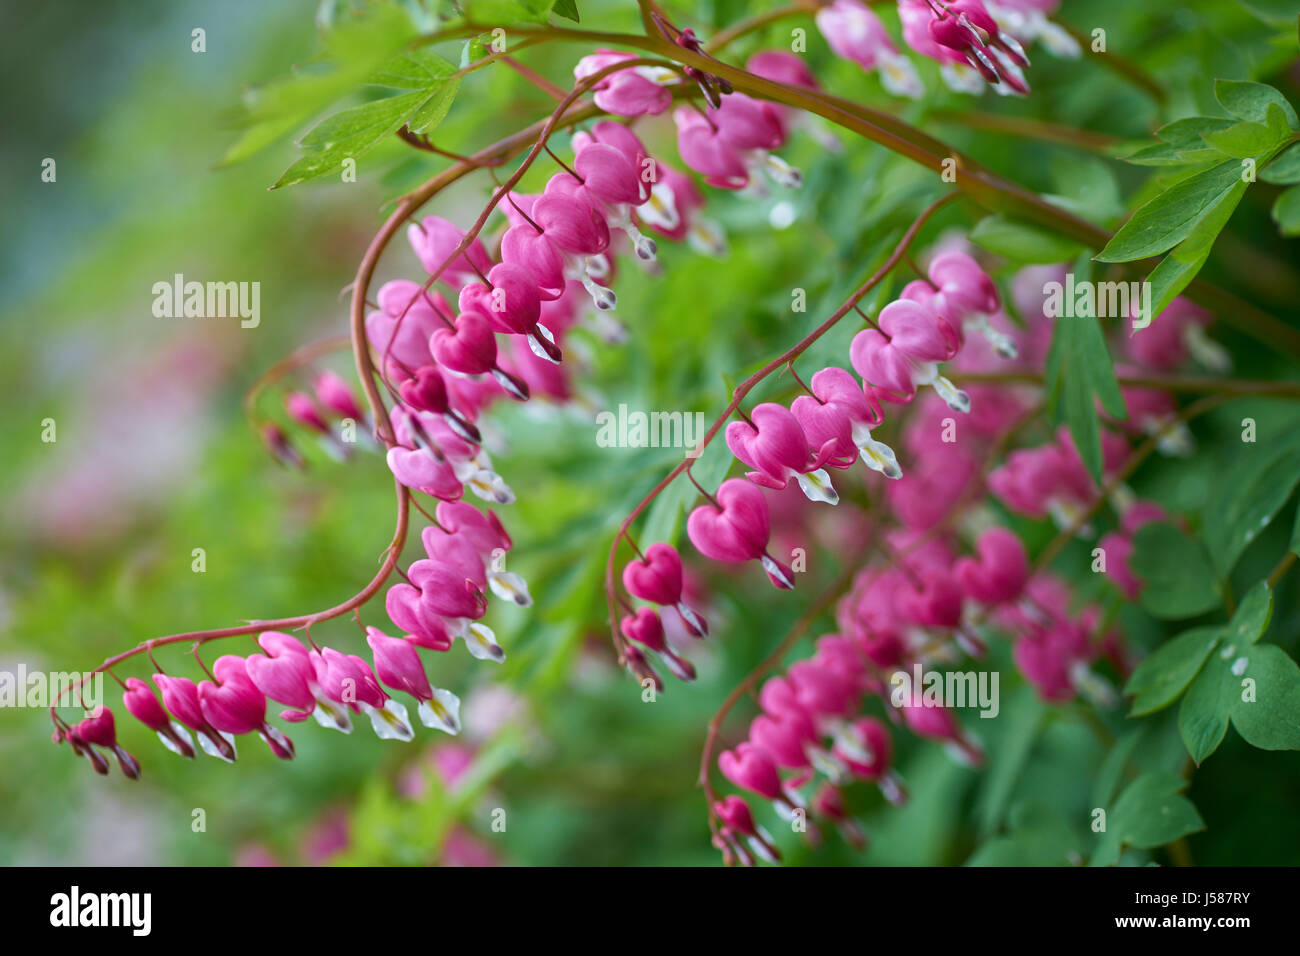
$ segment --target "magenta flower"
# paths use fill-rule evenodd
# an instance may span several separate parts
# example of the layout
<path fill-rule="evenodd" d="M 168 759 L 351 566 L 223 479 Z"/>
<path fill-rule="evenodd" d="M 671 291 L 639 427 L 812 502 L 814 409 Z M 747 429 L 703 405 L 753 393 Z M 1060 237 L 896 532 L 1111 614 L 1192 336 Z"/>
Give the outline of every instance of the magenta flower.
<path fill-rule="evenodd" d="M 366 661 L 355 655 L 348 655 L 330 648 L 310 654 L 316 674 L 316 680 L 326 698 L 354 712 L 366 714 L 370 719 L 373 730 L 380 739 L 412 740 L 414 735 L 410 726 L 405 707 L 390 697 L 383 691 Z"/>
<path fill-rule="evenodd" d="M 647 548 L 642 558 L 634 560 L 624 567 L 622 578 L 625 588 L 635 597 L 661 605 L 674 606 L 689 632 L 699 638 L 708 634 L 707 624 L 703 618 L 682 601 L 683 580 L 681 558 L 676 549 L 667 543 L 657 542 Z"/>
<path fill-rule="evenodd" d="M 295 755 L 292 741 L 266 721 L 266 697 L 249 678 L 244 658 L 233 655 L 223 655 L 212 665 L 216 681 L 203 680 L 198 685 L 199 704 L 204 716 L 212 726 L 223 733 L 236 735 L 257 732 L 267 744 L 275 755 L 282 759 L 290 759 Z"/>
<path fill-rule="evenodd" d="M 755 822 L 749 807 L 742 797 L 735 795 L 729 795 L 723 799 L 714 803 L 714 812 L 723 825 L 723 837 L 729 840 L 734 850 L 744 859 L 744 853 L 738 842 L 738 837 L 744 837 L 752 851 L 766 861 L 774 863 L 780 862 L 781 857 L 771 838 L 770 834 Z"/>
<path fill-rule="evenodd" d="M 1029 575 L 1028 559 L 1023 544 L 1015 533 L 1006 528 L 994 527 L 982 533 L 976 544 L 977 558 L 963 558 L 957 561 L 954 570 L 957 578 L 966 594 L 973 599 L 987 605 L 1002 604 L 1016 599 L 1023 591 Z"/>
<path fill-rule="evenodd" d="M 192 759 L 194 755 L 192 740 L 187 730 L 180 724 L 172 719 L 160 703 L 151 688 L 141 678 L 129 677 L 125 682 L 123 703 L 127 711 L 156 733 L 165 747 L 178 755 Z"/>
<path fill-rule="evenodd" d="M 140 772 L 139 762 L 117 742 L 115 722 L 112 710 L 105 706 L 100 706 L 95 714 L 80 721 L 71 731 L 74 742 L 78 741 L 88 749 L 91 744 L 114 752 L 123 775 L 131 779 L 138 779 Z M 99 771 L 99 766 L 93 758 L 90 763 Z"/>
<path fill-rule="evenodd" d="M 882 84 L 889 93 L 916 99 L 924 94 L 924 86 L 910 61 L 900 54 L 878 16 L 859 0 L 835 0 L 828 6 L 819 8 L 814 16 L 817 26 L 836 55 L 857 63 L 866 71 L 878 70 Z"/>
<path fill-rule="evenodd" d="M 663 112 L 671 103 L 671 93 L 662 85 L 676 78 L 671 71 L 649 67 L 631 67 L 608 75 L 594 86 L 596 106 L 609 113 L 625 116 L 656 115 Z M 593 54 L 582 58 L 574 69 L 575 78 L 582 80 L 616 63 L 636 58 L 635 54 L 602 49 Z"/>
<path fill-rule="evenodd" d="M 822 403 L 835 406 L 848 417 L 852 430 L 852 439 L 859 450 L 861 459 L 867 467 L 893 479 L 901 477 L 902 473 L 893 450 L 887 445 L 872 438 L 872 429 L 880 425 L 883 417 L 879 402 L 865 392 L 861 384 L 846 370 L 836 367 L 828 367 L 817 372 L 811 379 L 810 386 L 814 397 Z"/>
<path fill-rule="evenodd" d="M 365 421 L 366 417 L 347 382 L 338 374 L 325 369 L 317 375 L 314 381 L 314 390 L 319 403 L 342 418 L 352 420 L 358 423 Z"/>
<path fill-rule="evenodd" d="M 417 646 L 438 651 L 450 650 L 453 639 L 446 622 L 441 616 L 429 612 L 422 606 L 420 589 L 405 583 L 399 583 L 390 587 L 385 596 L 385 609 L 392 622 L 406 634 L 408 640 Z"/>
<path fill-rule="evenodd" d="M 452 287 L 457 289 L 488 271 L 492 263 L 479 239 L 475 238 L 466 250 L 448 264 L 447 259 L 466 236 L 455 224 L 442 217 L 430 215 L 425 217 L 419 224 L 412 224 L 408 230 L 408 238 L 420 262 L 431 275 L 441 267 L 440 279 Z"/>
<path fill-rule="evenodd" d="M 740 479 L 730 479 L 721 485 L 712 501 L 693 510 L 688 519 L 687 528 L 689 538 L 700 553 L 715 560 L 733 563 L 759 559 L 772 582 L 777 587 L 788 589 L 794 586 L 793 572 L 765 552 L 770 532 L 769 512 L 762 494 L 753 484 Z"/>
<path fill-rule="evenodd" d="M 164 707 L 182 724 L 195 732 L 201 748 L 210 755 L 232 763 L 237 755 L 235 744 L 232 736 L 218 730 L 210 724 L 201 707 L 197 685 L 191 679 L 172 677 L 162 674 L 153 674 L 152 679 L 160 691 Z"/>
<path fill-rule="evenodd" d="M 812 448 L 797 418 L 789 409 L 774 403 L 762 403 L 754 408 L 747 421 L 730 423 L 725 432 L 726 443 L 735 456 L 754 470 L 746 474 L 749 479 L 760 485 L 778 490 L 783 489 L 792 477 L 796 479 L 808 500 L 836 503 L 839 498 L 823 466 L 836 451 L 836 437 L 826 438 L 819 447 Z"/>
<path fill-rule="evenodd" d="M 403 691 L 418 699 L 417 713 L 425 726 L 453 735 L 458 734 L 460 729 L 459 712 L 460 700 L 449 691 L 432 687 L 414 646 L 407 641 L 389 636 L 375 628 L 367 627 L 367 642 L 374 653 L 375 671 L 380 681 L 394 689 Z"/>
<path fill-rule="evenodd" d="M 657 653 L 677 678 L 686 681 L 694 681 L 696 674 L 690 662 L 676 654 L 667 644 L 661 619 L 653 608 L 643 606 L 621 620 L 620 629 L 627 639 Z"/>
<path fill-rule="evenodd" d="M 788 801 L 784 793 L 777 766 L 770 754 L 752 743 L 746 741 L 739 744 L 734 751 L 725 751 L 719 755 L 718 766 L 722 774 L 735 785 L 772 801 Z"/>

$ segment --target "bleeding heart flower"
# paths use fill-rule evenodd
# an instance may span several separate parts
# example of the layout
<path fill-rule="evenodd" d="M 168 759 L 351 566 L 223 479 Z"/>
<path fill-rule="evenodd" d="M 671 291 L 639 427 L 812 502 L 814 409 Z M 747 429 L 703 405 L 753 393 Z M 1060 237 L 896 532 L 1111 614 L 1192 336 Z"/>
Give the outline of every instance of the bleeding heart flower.
<path fill-rule="evenodd" d="M 760 560 L 774 585 L 786 589 L 793 588 L 793 572 L 766 554 L 770 528 L 768 508 L 761 492 L 753 485 L 741 479 L 730 479 L 721 485 L 712 502 L 698 507 L 689 516 L 687 526 L 689 539 L 705 557 L 727 562 Z"/>
<path fill-rule="evenodd" d="M 1017 598 L 1023 590 L 1029 575 L 1028 559 L 1023 544 L 1015 533 L 1006 528 L 994 527 L 984 532 L 977 541 L 976 548 L 979 558 L 961 558 L 955 565 L 956 577 L 967 595 L 986 605 L 1002 604 Z"/>
<path fill-rule="evenodd" d="M 429 344 L 431 354 L 437 363 L 453 372 L 468 375 L 482 374 L 492 371 L 496 364 L 496 340 L 489 320 L 478 311 L 460 312 L 454 321 L 453 328 L 439 328 L 432 333 Z"/>

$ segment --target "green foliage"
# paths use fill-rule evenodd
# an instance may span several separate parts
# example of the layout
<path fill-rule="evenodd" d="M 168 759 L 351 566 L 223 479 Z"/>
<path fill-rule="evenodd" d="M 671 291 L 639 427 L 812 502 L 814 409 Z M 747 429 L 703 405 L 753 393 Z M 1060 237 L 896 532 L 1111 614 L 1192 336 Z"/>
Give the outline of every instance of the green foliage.
<path fill-rule="evenodd" d="M 1100 428 L 1096 408 L 1097 402 L 1111 417 L 1122 420 L 1127 417 L 1123 397 L 1119 389 L 1110 355 L 1099 321 L 1093 315 L 1077 315 L 1057 319 L 1047 360 L 1046 377 L 1049 415 L 1066 422 L 1083 461 L 1093 478 L 1100 482 L 1103 468 Z M 1091 274 L 1091 263 L 1085 258 L 1075 263 L 1076 281 L 1089 281 Z"/>
<path fill-rule="evenodd" d="M 1163 845 L 1203 829 L 1205 825 L 1193 804 L 1182 794 L 1188 783 L 1172 773 L 1147 773 L 1138 778 L 1121 793 L 1107 815 L 1106 828 L 1090 861 L 1093 866 L 1114 864 L 1124 847 L 1148 848 Z"/>
<path fill-rule="evenodd" d="M 1215 82 L 1215 95 L 1220 106 L 1239 122 L 1211 117 L 1190 117 L 1174 121 L 1158 130 L 1159 145 L 1145 147 L 1125 158 L 1139 165 L 1200 166 L 1143 204 L 1115 234 L 1097 258 L 1105 262 L 1130 262 L 1169 252 L 1148 277 L 1152 285 L 1153 315 L 1159 315 L 1202 269 L 1219 234 L 1224 229 L 1261 166 L 1267 171 L 1271 159 L 1296 138 L 1300 126 L 1294 108 L 1278 90 L 1263 83 L 1221 80 Z M 1300 202 L 1282 196 L 1273 211 L 1284 235 L 1299 227 L 1292 205 Z"/>
<path fill-rule="evenodd" d="M 1178 619 L 1195 616 L 1217 607 L 1222 596 L 1222 581 L 1215 573 L 1209 556 L 1201 543 L 1170 524 L 1154 523 L 1142 527 L 1135 536 L 1131 567 L 1144 585 L 1141 597 L 1142 606 L 1156 617 Z"/>

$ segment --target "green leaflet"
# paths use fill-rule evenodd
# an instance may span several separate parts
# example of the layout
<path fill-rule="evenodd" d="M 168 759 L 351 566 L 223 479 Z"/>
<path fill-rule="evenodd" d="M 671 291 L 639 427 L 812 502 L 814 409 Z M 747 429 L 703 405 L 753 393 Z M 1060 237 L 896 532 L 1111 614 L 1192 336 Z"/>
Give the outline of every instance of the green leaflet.
<path fill-rule="evenodd" d="M 1222 481 L 1216 482 L 1207 500 L 1203 514 L 1203 539 L 1220 576 L 1226 576 L 1249 545 L 1267 526 L 1289 498 L 1300 479 L 1300 432 L 1292 430 L 1285 435 L 1254 443 L 1242 443 L 1225 470 Z"/>
<path fill-rule="evenodd" d="M 329 116 L 310 130 L 299 143 L 305 154 L 287 170 L 273 188 L 279 188 L 341 172 L 343 161 L 354 160 L 405 125 L 416 133 L 425 133 L 436 127 L 446 116 L 459 88 L 460 80 L 455 67 L 440 57 L 423 49 L 404 52 L 392 58 L 370 76 L 369 83 L 412 91 L 354 107 Z"/>
<path fill-rule="evenodd" d="M 1106 262 L 1123 262 L 1145 258 L 1165 252 L 1190 236 L 1197 224 L 1206 216 L 1241 183 L 1242 163 L 1236 159 L 1228 159 L 1175 185 L 1139 208 L 1107 244 L 1096 259 Z"/>
<path fill-rule="evenodd" d="M 1281 185 L 1292 185 L 1300 183 L 1300 143 L 1296 143 L 1285 149 L 1260 171 L 1258 178 L 1264 182 Z"/>
<path fill-rule="evenodd" d="M 1215 96 L 1222 107 L 1231 115 L 1240 119 L 1257 122 L 1266 122 L 1269 104 L 1275 104 L 1283 110 L 1287 124 L 1293 129 L 1300 128 L 1300 122 L 1294 109 L 1284 96 L 1276 89 L 1268 85 L 1254 82 L 1219 79 L 1215 81 Z"/>
<path fill-rule="evenodd" d="M 1142 527 L 1134 537 L 1134 548 L 1130 563 L 1132 570 L 1144 583 L 1141 599 L 1142 606 L 1157 618 L 1182 619 L 1210 611 L 1220 604 L 1222 586 L 1201 543 L 1169 524 L 1155 523 Z"/>
<path fill-rule="evenodd" d="M 1134 696 L 1129 716 L 1139 716 L 1154 712 L 1168 705 L 1182 693 L 1196 676 L 1210 653 L 1218 644 L 1224 630 L 1219 627 L 1202 627 L 1185 632 L 1162 645 L 1141 663 L 1131 676 L 1124 689 L 1125 694 Z"/>
<path fill-rule="evenodd" d="M 1205 824 L 1194 806 L 1182 793 L 1188 785 L 1186 781 L 1174 774 L 1163 772 L 1144 773 L 1122 792 L 1107 815 L 1106 828 L 1090 861 L 1091 866 L 1107 866 L 1117 861 L 1124 847 L 1151 848 L 1165 845 L 1190 833 L 1204 829 Z"/>
<path fill-rule="evenodd" d="M 1072 317 L 1064 316 L 1057 318 L 1046 365 L 1049 411 L 1056 419 L 1065 421 L 1086 467 L 1096 480 L 1101 481 L 1103 461 L 1096 401 L 1113 418 L 1124 419 L 1128 415 L 1116 380 L 1112 361 L 1098 319 L 1077 314 Z M 1085 257 L 1075 263 L 1076 282 L 1087 282 L 1091 276 L 1091 265 Z"/>
<path fill-rule="evenodd" d="M 1271 216 L 1278 225 L 1279 231 L 1283 236 L 1290 237 L 1300 235 L 1300 185 L 1288 189 L 1279 196 L 1272 207 Z"/>

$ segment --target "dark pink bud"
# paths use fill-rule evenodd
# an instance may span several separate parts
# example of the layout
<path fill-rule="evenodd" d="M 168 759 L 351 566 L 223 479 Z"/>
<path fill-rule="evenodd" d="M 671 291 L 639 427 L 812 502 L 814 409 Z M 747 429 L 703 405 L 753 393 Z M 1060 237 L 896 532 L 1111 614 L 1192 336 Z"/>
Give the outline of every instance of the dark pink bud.
<path fill-rule="evenodd" d="M 365 417 L 350 388 L 342 377 L 332 371 L 324 370 L 316 377 L 314 387 L 317 398 L 322 405 L 344 418 L 349 418 L 359 422 Z"/>

